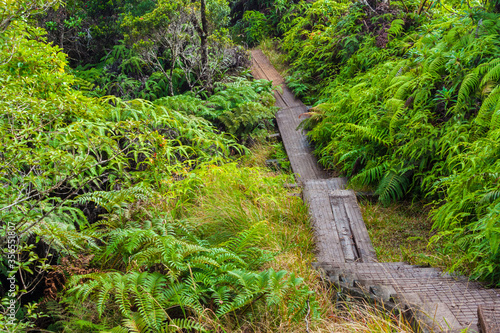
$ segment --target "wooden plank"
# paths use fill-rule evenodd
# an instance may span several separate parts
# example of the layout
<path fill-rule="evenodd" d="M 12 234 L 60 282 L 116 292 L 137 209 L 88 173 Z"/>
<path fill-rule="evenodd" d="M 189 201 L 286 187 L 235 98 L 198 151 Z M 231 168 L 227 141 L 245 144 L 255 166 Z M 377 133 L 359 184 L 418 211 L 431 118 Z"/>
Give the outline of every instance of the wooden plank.
<path fill-rule="evenodd" d="M 344 203 L 344 194 L 342 193 L 347 191 L 338 190 L 338 195 L 330 195 L 330 201 L 331 207 L 333 214 L 333 220 L 337 230 L 346 262 L 354 262 L 358 260 L 359 256 L 350 226 L 349 218 L 348 218 Z"/>
<path fill-rule="evenodd" d="M 328 173 L 321 168 L 319 166 L 307 139 L 305 132 L 297 129 L 302 120 L 299 116 L 307 111 L 307 107 L 299 100 L 294 97 L 290 89 L 284 86 L 282 93 L 275 92 L 276 100 L 276 105 L 282 108 L 276 115 L 277 124 L 294 173 L 297 174 L 299 179 L 312 179 L 317 178 L 324 179 L 328 178 Z M 254 50 L 252 53 L 252 67 L 255 77 L 268 79 L 273 81 L 273 85 L 283 84 L 284 80 L 271 64 L 265 55 L 259 50 Z"/>
<path fill-rule="evenodd" d="M 481 329 L 481 332 L 488 333 L 500 333 L 500 302 L 496 305 L 488 306 L 483 304 L 479 305 L 477 311 L 478 319 L 478 323 Z"/>
<path fill-rule="evenodd" d="M 267 79 L 273 81 L 274 86 L 275 85 L 279 85 L 284 84 L 284 80 L 283 78 L 270 62 L 268 58 L 265 56 L 261 50 L 253 50 L 251 54 L 252 58 L 252 61 L 255 61 L 262 69 L 265 72 Z"/>
<path fill-rule="evenodd" d="M 450 310 L 447 304 L 443 303 L 438 303 L 425 302 L 420 304 L 422 313 L 419 314 L 420 319 L 428 324 L 430 330 L 434 332 L 442 331 L 451 332 L 456 331 L 460 331 L 461 327 L 460 323 L 454 315 Z"/>
<path fill-rule="evenodd" d="M 354 192 L 349 190 L 350 195 L 345 199 L 345 204 L 351 227 L 361 261 L 366 262 L 375 262 L 377 259 L 375 250 L 372 244 L 365 224 Z"/>
<path fill-rule="evenodd" d="M 273 82 L 273 86 L 277 86 L 283 84 L 284 82 L 283 78 L 277 72 L 273 74 L 273 71 L 276 71 L 267 58 L 260 50 L 256 50 L 252 52 L 252 67 L 251 69 L 255 79 L 264 79 Z M 287 107 L 287 103 L 283 100 L 282 94 L 275 90 L 274 95 L 276 101 L 275 105 L 280 108 Z"/>
<path fill-rule="evenodd" d="M 344 190 L 346 185 L 347 185 L 347 179 L 342 177 L 340 178 L 331 178 L 327 180 L 327 186 L 329 191 L 342 190 Z"/>
<path fill-rule="evenodd" d="M 336 220 L 338 228 L 342 228 L 343 232 L 348 229 L 350 232 L 350 236 L 357 250 L 358 260 L 364 262 L 372 262 L 376 261 L 376 255 L 363 220 L 353 191 L 349 190 L 335 190 L 329 192 L 330 199 L 332 202 L 332 210 L 334 205 L 342 205 L 343 211 L 345 211 L 348 228 L 344 225 L 340 226 Z M 342 198 L 342 201 L 337 200 L 337 198 Z M 340 221 L 344 222 L 343 216 Z"/>
<path fill-rule="evenodd" d="M 308 205 L 316 240 L 316 246 L 318 251 L 316 259 L 320 262 L 327 262 L 344 263 L 345 260 L 336 227 L 333 223 L 333 216 L 327 190 L 326 185 L 324 180 L 305 180 L 303 195 L 305 201 Z"/>
<path fill-rule="evenodd" d="M 296 115 L 298 107 L 296 108 L 288 108 L 280 110 L 276 116 L 277 123 L 284 146 L 290 161 L 293 172 L 298 175 L 298 180 L 303 179 L 315 179 L 317 178 L 324 179 L 328 178 L 328 173 L 319 167 L 318 163 L 308 142 L 305 134 L 302 130 L 296 131 L 297 127 L 300 123 L 300 121 Z"/>
<path fill-rule="evenodd" d="M 287 106 L 286 102 L 283 99 L 281 95 L 276 91 L 274 91 L 274 96 L 276 100 L 275 105 L 276 106 L 280 108 L 286 108 Z"/>
<path fill-rule="evenodd" d="M 283 85 L 281 91 L 275 91 L 276 102 L 276 106 L 283 107 L 289 107 L 298 105 L 300 106 L 304 104 L 294 96 L 292 92 L 289 88 L 284 85 L 285 81 L 283 78 L 270 62 L 268 58 L 263 54 L 261 50 L 252 50 L 252 70 L 255 78 L 266 79 L 273 82 L 273 86 Z"/>
<path fill-rule="evenodd" d="M 265 73 L 259 65 L 253 58 L 252 61 L 252 66 L 251 70 L 253 75 L 255 79 L 263 79 L 267 80 L 268 78 Z"/>
<path fill-rule="evenodd" d="M 500 289 L 486 289 L 479 284 L 454 276 L 441 274 L 439 270 L 435 268 L 414 266 L 403 263 L 356 263 L 337 264 L 341 269 L 337 268 L 332 264 L 322 263 L 321 267 L 325 270 L 325 274 L 335 281 L 342 275 L 345 281 L 353 281 L 364 286 L 374 287 L 389 286 L 393 289 L 386 293 L 377 292 L 386 302 L 392 299 L 399 307 L 403 311 L 411 315 L 418 321 L 423 332 L 459 332 L 467 327 L 472 332 L 478 332 L 478 320 L 483 329 L 492 323 L 500 323 Z M 477 308 L 479 304 L 485 309 L 489 309 L 489 313 L 479 314 Z M 492 331 L 500 333 L 497 329 Z M 496 309 L 496 313 L 490 310 Z"/>
<path fill-rule="evenodd" d="M 295 97 L 293 93 L 288 87 L 284 86 L 283 89 L 282 93 L 280 93 L 280 94 L 288 107 L 297 106 L 295 105 L 303 106 L 305 107 L 305 111 L 303 112 L 307 112 L 307 109 L 303 103 L 298 99 Z"/>

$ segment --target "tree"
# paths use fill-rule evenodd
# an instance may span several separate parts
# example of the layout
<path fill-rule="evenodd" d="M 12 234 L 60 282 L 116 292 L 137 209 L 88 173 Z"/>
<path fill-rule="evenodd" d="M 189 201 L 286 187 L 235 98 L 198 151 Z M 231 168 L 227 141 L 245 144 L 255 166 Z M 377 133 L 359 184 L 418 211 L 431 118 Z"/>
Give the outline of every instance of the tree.
<path fill-rule="evenodd" d="M 225 35 L 224 27 L 227 23 L 228 19 L 220 19 L 230 12 L 226 0 L 215 0 L 208 2 L 204 0 L 179 0 L 175 1 L 160 1 L 153 11 L 141 17 L 126 16 L 123 26 L 126 30 L 125 39 L 128 44 L 134 46 L 142 56 L 154 69 L 163 73 L 169 81 L 169 91 L 172 96 L 174 91 L 176 69 L 180 69 L 191 91 L 197 87 L 210 93 L 215 79 L 232 62 L 229 58 L 233 56 L 227 49 L 235 47 Z"/>

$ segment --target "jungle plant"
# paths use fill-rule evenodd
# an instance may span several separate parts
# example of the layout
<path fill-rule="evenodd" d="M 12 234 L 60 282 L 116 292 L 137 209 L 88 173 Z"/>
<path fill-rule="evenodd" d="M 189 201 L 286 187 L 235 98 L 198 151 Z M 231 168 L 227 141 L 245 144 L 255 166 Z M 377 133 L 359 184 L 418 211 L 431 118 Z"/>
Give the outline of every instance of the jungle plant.
<path fill-rule="evenodd" d="M 242 314 L 249 311 L 263 301 L 270 307 L 279 307 L 285 298 L 296 305 L 289 306 L 287 316 L 303 316 L 305 309 L 304 301 L 310 293 L 300 285 L 302 280 L 292 275 L 286 279 L 286 271 L 276 272 L 271 269 L 260 273 L 248 270 L 263 258 L 257 257 L 260 252 L 255 246 L 263 236 L 265 230 L 261 222 L 217 247 L 211 246 L 198 238 L 186 227 L 159 220 L 144 223 L 152 224 L 153 230 L 138 228 L 122 228 L 109 231 L 102 239 L 109 239 L 108 245 L 99 257 L 106 267 L 112 262 L 117 268 L 128 262 L 133 264 L 128 266 L 125 273 L 114 272 L 96 273 L 73 278 L 69 302 L 84 301 L 88 297 L 96 298 L 97 312 L 102 316 L 109 302 L 116 302 L 123 319 L 123 328 L 128 328 L 140 326 L 158 331 L 167 330 L 169 326 L 181 328 L 209 329 L 196 321 L 206 316 L 220 318 Z M 86 283 L 77 283 L 83 279 Z"/>
<path fill-rule="evenodd" d="M 190 6 L 191 1 L 180 0 L 175 2 L 169 1 L 162 1 L 157 4 L 154 10 L 140 17 L 129 15 L 125 16 L 122 26 L 126 30 L 125 41 L 134 48 L 145 62 L 151 67 L 154 72 L 161 72 L 169 82 L 169 94 L 174 96 L 174 76 L 178 68 L 183 74 L 183 80 L 187 85 L 190 91 L 195 92 L 207 91 L 209 95 L 212 91 L 214 82 L 227 70 L 239 62 L 233 58 L 239 56 L 239 51 L 226 35 L 223 21 L 209 21 L 218 19 L 228 11 L 227 3 L 223 1 L 211 1 L 207 8 L 205 0 L 200 0 L 199 5 Z"/>
<path fill-rule="evenodd" d="M 256 11 L 246 11 L 243 16 L 242 21 L 244 26 L 244 30 L 246 37 L 246 41 L 249 46 L 253 46 L 256 45 L 265 38 L 269 36 L 270 32 L 270 27 L 267 22 L 265 15 L 260 12 Z"/>

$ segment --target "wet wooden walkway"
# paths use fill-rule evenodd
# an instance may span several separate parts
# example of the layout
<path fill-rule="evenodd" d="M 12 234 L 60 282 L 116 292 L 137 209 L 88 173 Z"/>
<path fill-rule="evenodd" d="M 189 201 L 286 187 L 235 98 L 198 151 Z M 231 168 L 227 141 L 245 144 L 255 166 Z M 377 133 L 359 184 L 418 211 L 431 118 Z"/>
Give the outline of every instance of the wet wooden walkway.
<path fill-rule="evenodd" d="M 500 333 L 500 289 L 485 289 L 481 284 L 469 281 L 463 277 L 450 276 L 435 268 L 414 266 L 403 263 L 379 263 L 360 212 L 354 191 L 345 190 L 346 178 L 330 178 L 329 174 L 319 166 L 303 130 L 297 129 L 307 108 L 284 84 L 284 80 L 260 50 L 253 50 L 252 55 L 252 71 L 255 78 L 273 81 L 273 85 L 281 85 L 282 92 L 275 91 L 276 105 L 280 107 L 276 117 L 281 137 L 298 183 L 302 186 L 304 199 L 308 206 L 316 241 L 317 261 L 314 266 L 322 271 L 327 279 L 348 293 L 384 303 L 387 308 L 402 311 L 418 324 L 420 330 L 426 332 L 459 332 L 464 329 L 473 332 Z"/>

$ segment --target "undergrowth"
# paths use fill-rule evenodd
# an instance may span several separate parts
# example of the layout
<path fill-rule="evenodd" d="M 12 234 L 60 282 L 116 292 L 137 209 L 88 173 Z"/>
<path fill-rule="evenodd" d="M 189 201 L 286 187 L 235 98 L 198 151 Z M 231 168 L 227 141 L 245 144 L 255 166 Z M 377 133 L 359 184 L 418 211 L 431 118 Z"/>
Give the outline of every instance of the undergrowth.
<path fill-rule="evenodd" d="M 249 146 L 263 147 L 262 134 L 271 129 L 275 109 L 271 83 L 250 78 L 244 67 L 248 65 L 247 52 L 232 42 L 228 28 L 230 4 L 223 0 L 204 1 L 69 1 L 22 0 L 5 2 L 0 15 L 0 183 L 0 243 L 2 250 L 0 277 L 3 287 L 13 278 L 18 289 L 1 291 L 0 328 L 5 331 L 100 332 L 219 332 L 374 331 L 410 330 L 402 318 L 370 307 L 336 302 L 337 295 L 310 266 L 314 258 L 314 243 L 304 204 L 283 186 L 293 178 L 286 170 L 264 170 L 261 158 L 285 157 L 278 143 L 251 158 Z M 286 33 L 293 39 L 295 21 L 313 4 L 279 0 L 269 18 L 250 7 L 266 8 L 267 4 L 249 1 L 242 27 L 249 43 L 257 43 L 269 33 Z M 498 79 L 490 62 L 471 75 L 456 99 L 458 116 L 474 89 L 493 88 L 489 82 Z M 317 90 L 307 79 L 318 80 L 313 72 L 298 73 L 294 64 L 290 84 L 312 96 Z M 397 146 L 399 136 L 382 137 L 365 126 L 360 131 L 380 145 Z M 437 96 L 445 110 L 454 102 L 452 87 L 447 85 Z M 354 22 L 363 15 L 362 6 L 352 6 L 353 19 L 341 20 L 340 26 L 352 31 Z M 392 37 L 401 36 L 404 24 L 396 20 L 388 30 Z M 479 118 L 482 129 L 491 111 L 487 107 Z M 440 60 L 430 67 L 432 73 L 447 67 Z M 494 194 L 487 194 L 482 208 L 498 199 Z M 346 53 L 339 53 L 345 60 L 356 52 L 356 44 Z M 336 70 L 327 64 L 320 69 L 329 74 Z M 331 16 L 349 7 L 341 3 Z M 496 27 L 485 22 L 483 34 Z M 360 130 L 359 124 L 350 124 L 346 130 Z M 494 188 L 494 176 L 483 174 Z M 495 45 L 488 39 L 478 47 Z M 492 156 L 486 154 L 481 162 L 488 163 Z"/>
<path fill-rule="evenodd" d="M 426 210 L 421 207 L 417 204 L 412 205 L 408 203 L 394 204 L 386 207 L 378 203 L 373 203 L 366 200 L 361 200 L 360 206 L 364 221 L 366 225 L 373 245 L 376 251 L 378 261 L 383 262 L 396 262 L 403 261 L 417 265 L 428 265 L 440 267 L 446 267 L 441 257 L 437 256 L 437 252 L 438 248 L 437 244 L 431 246 L 427 246 L 433 234 L 432 230 L 432 221 L 428 218 Z"/>

